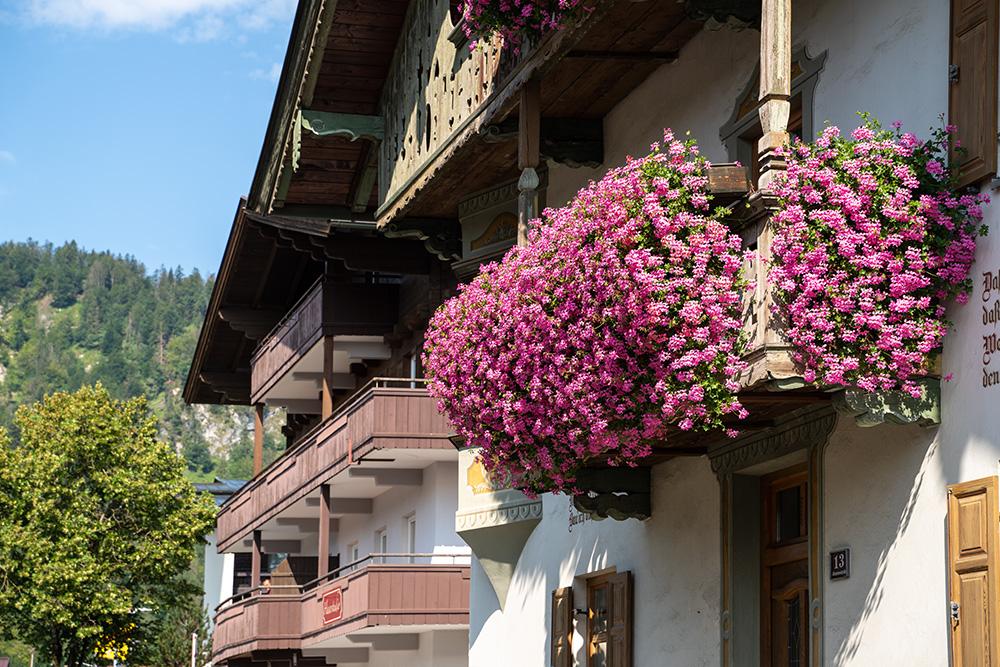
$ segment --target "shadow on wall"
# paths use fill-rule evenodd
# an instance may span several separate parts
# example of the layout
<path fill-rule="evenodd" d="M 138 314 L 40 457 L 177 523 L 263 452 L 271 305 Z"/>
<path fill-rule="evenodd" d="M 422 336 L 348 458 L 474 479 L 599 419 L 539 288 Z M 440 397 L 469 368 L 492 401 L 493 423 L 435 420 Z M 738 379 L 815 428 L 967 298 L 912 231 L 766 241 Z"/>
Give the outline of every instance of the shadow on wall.
<path fill-rule="evenodd" d="M 826 649 L 834 665 L 851 664 L 866 641 L 873 641 L 871 622 L 887 598 L 886 577 L 890 561 L 910 528 L 918 502 L 928 483 L 936 483 L 938 472 L 936 429 L 930 430 L 912 426 L 885 425 L 869 429 L 859 429 L 852 420 L 841 418 L 826 450 L 825 520 L 827 528 L 826 540 L 829 548 L 836 548 L 844 537 L 848 537 L 855 555 L 850 579 L 840 582 L 825 582 L 827 611 L 840 607 L 838 616 L 827 619 L 829 645 Z M 864 603 L 853 611 L 849 606 L 851 599 L 857 599 L 866 588 Z M 941 577 L 944 573 L 926 572 L 927 577 Z M 899 592 L 899 588 L 889 591 L 890 596 Z M 833 641 L 838 634 L 841 638 L 839 644 Z M 895 531 L 886 530 L 895 523 Z"/>

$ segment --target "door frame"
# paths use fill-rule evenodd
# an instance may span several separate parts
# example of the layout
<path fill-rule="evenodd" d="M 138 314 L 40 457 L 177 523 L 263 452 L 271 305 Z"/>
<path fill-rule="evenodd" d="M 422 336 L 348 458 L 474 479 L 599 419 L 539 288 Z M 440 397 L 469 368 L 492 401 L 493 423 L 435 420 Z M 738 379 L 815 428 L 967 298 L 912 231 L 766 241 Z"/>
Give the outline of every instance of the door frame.
<path fill-rule="evenodd" d="M 801 409 L 774 427 L 712 448 L 708 453 L 712 467 L 720 483 L 720 539 L 722 571 L 720 609 L 721 667 L 760 667 L 760 651 L 737 653 L 734 638 L 755 635 L 758 649 L 760 645 L 759 619 L 748 618 L 748 613 L 759 617 L 759 606 L 755 605 L 749 611 L 734 598 L 735 587 L 734 573 L 737 563 L 736 554 L 734 508 L 738 500 L 734 480 L 743 471 L 794 455 L 803 456 L 808 479 L 808 507 L 809 609 L 809 667 L 821 667 L 823 663 L 823 622 L 822 615 L 824 590 L 823 525 L 823 465 L 825 449 L 836 426 L 838 415 L 830 405 Z"/>

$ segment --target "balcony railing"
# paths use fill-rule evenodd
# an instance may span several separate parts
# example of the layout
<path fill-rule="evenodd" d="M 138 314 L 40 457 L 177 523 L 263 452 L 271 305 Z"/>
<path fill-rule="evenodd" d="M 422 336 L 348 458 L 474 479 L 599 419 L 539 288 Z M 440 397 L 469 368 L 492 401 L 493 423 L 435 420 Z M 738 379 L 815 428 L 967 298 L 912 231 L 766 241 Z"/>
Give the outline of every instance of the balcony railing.
<path fill-rule="evenodd" d="M 309 289 L 262 341 L 251 358 L 251 402 L 260 402 L 269 390 L 304 357 L 306 353 L 326 335 L 375 335 L 389 332 L 398 319 L 398 285 L 341 283 L 320 279 Z"/>
<path fill-rule="evenodd" d="M 220 509 L 217 519 L 218 548 L 225 550 L 270 519 L 274 517 L 367 454 L 377 449 L 448 449 L 452 447 L 448 437 L 452 430 L 445 417 L 437 411 L 435 399 L 428 396 L 424 379 L 375 378 L 359 390 L 327 419 L 302 436 L 299 442 L 231 497 Z"/>
<path fill-rule="evenodd" d="M 383 634 L 392 633 L 392 626 L 433 625 L 468 626 L 470 571 L 467 553 L 375 553 L 346 565 L 301 587 L 291 586 L 253 589 L 222 602 L 216 610 L 215 630 L 213 638 L 213 661 L 219 662 L 257 650 L 306 648 L 319 642 L 377 625 Z"/>

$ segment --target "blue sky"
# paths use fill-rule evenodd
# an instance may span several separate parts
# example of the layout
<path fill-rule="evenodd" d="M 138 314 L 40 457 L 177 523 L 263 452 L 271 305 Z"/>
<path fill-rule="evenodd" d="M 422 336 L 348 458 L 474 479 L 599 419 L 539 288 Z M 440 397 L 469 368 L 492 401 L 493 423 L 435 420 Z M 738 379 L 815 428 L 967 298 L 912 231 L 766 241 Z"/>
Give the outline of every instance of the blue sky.
<path fill-rule="evenodd" d="M 151 270 L 163 265 L 216 272 L 239 197 L 247 192 L 258 157 L 294 12 L 295 0 L 0 0 L 0 240 L 76 241 L 87 248 L 134 255 Z"/>

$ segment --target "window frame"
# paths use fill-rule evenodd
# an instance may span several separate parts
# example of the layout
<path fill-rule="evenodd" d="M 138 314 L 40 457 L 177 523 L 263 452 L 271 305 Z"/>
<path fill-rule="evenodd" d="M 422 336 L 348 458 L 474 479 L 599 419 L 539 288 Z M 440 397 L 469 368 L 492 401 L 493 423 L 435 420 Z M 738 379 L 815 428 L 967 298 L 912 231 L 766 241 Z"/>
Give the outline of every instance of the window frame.
<path fill-rule="evenodd" d="M 726 148 L 729 160 L 738 161 L 755 173 L 757 168 L 753 162 L 757 152 L 756 147 L 750 145 L 750 136 L 761 136 L 759 113 L 760 101 L 756 101 L 750 109 L 744 103 L 759 90 L 760 67 L 758 62 L 750 78 L 735 99 L 733 111 L 726 123 L 720 129 L 720 139 Z M 794 49 L 792 57 L 793 67 L 793 78 L 791 85 L 790 98 L 800 98 L 801 134 L 803 140 L 810 140 L 815 137 L 814 108 L 815 90 L 828 53 L 824 51 L 815 57 L 810 57 L 807 47 L 803 45 Z M 789 121 L 790 126 L 793 119 L 791 114 Z"/>

